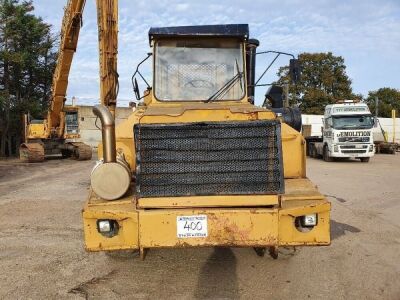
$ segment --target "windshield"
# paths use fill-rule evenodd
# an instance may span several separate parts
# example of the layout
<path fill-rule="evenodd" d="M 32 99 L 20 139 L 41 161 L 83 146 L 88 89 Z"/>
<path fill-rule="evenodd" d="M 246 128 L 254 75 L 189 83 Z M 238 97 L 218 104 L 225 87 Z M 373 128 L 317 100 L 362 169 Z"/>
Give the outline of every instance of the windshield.
<path fill-rule="evenodd" d="M 354 115 L 352 116 L 337 116 L 333 117 L 333 128 L 336 129 L 368 129 L 372 128 L 374 124 L 373 121 L 373 117 L 370 115 Z"/>
<path fill-rule="evenodd" d="M 154 89 L 156 98 L 162 101 L 204 101 L 239 100 L 243 98 L 245 94 L 245 89 L 243 73 L 243 52 L 241 43 L 236 40 L 230 39 L 195 39 L 180 39 L 173 41 L 169 40 L 157 42 L 155 47 L 155 76 Z"/>
<path fill-rule="evenodd" d="M 78 133 L 78 126 L 79 128 L 78 119 L 78 113 L 76 112 L 67 112 L 65 116 L 66 128 L 67 135 L 68 134 L 74 134 Z"/>

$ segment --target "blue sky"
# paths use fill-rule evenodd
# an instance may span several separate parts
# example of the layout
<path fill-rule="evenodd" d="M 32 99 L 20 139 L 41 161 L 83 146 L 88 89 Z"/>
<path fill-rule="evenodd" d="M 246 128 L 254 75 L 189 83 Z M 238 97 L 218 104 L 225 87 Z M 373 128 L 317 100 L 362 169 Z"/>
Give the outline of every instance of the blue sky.
<path fill-rule="evenodd" d="M 344 57 L 347 68 L 347 73 L 352 80 L 354 92 L 367 95 L 368 91 L 384 87 L 400 88 L 400 0 L 374 1 L 350 0 L 346 1 L 334 0 L 307 1 L 301 0 L 278 1 L 260 0 L 221 0 L 217 1 L 205 0 L 182 1 L 178 0 L 139 0 L 133 1 L 119 0 L 119 58 L 118 69 L 120 76 L 120 90 L 118 104 L 124 106 L 134 98 L 131 87 L 130 78 L 137 64 L 149 52 L 148 29 L 153 26 L 168 26 L 237 23 L 249 23 L 251 36 L 261 41 L 260 50 L 278 50 L 292 53 L 296 55 L 302 52 L 324 52 L 329 51 Z M 74 59 L 70 76 L 67 99 L 76 96 L 79 104 L 93 104 L 99 102 L 98 57 L 96 13 L 94 0 L 87 0 L 84 16 L 84 25 L 82 29 L 77 52 Z M 54 34 L 59 32 L 63 13 L 63 8 L 68 0 L 34 0 L 35 13 L 52 25 Z M 275 69 L 271 70 L 266 78 L 269 82 L 276 79 L 276 67 L 287 63 L 287 58 L 278 59 Z M 267 63 L 266 58 L 258 60 L 258 74 Z M 262 102 L 263 91 L 258 91 L 256 95 L 258 104 Z M 150 74 L 150 63 L 144 66 L 144 73 Z"/>

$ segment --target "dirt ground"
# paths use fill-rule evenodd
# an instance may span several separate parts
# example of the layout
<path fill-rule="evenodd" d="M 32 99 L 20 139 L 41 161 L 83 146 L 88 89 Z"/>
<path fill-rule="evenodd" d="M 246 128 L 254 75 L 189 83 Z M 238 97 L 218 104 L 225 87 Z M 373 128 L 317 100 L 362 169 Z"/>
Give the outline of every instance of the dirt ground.
<path fill-rule="evenodd" d="M 83 248 L 82 226 L 80 213 L 87 194 L 90 172 L 95 161 L 81 162 L 69 160 L 49 160 L 40 164 L 26 164 L 15 161 L 0 161 L 0 299 L 93 299 L 175 299 L 208 298 L 229 299 L 233 298 L 256 299 L 400 299 L 400 154 L 394 155 L 376 155 L 368 164 L 352 161 L 328 163 L 313 159 L 308 159 L 308 175 L 333 204 L 332 219 L 332 246 L 326 247 L 280 249 L 279 260 L 273 260 L 270 256 L 258 257 L 252 249 L 238 248 L 166 249 L 150 250 L 145 261 L 141 261 L 136 252 L 126 252 L 110 256 L 103 253 L 86 253 Z"/>

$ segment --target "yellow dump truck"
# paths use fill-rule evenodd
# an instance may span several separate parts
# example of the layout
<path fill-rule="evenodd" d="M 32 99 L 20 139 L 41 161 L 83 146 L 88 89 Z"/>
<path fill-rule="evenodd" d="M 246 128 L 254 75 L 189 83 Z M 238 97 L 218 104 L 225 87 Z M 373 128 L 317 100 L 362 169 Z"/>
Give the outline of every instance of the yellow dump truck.
<path fill-rule="evenodd" d="M 113 116 L 105 105 L 96 106 L 93 111 L 101 120 L 103 141 L 99 148 L 100 160 L 93 169 L 91 176 L 91 188 L 83 212 L 85 245 L 88 251 L 107 251 L 123 249 L 138 249 L 143 257 L 147 249 L 167 247 L 194 247 L 213 246 L 254 247 L 260 255 L 267 249 L 276 258 L 278 246 L 317 246 L 330 244 L 330 204 L 306 176 L 305 142 L 301 134 L 293 128 L 274 110 L 253 105 L 254 90 L 255 50 L 257 44 L 250 38 L 247 24 L 224 25 L 151 28 L 149 34 L 153 65 L 153 82 L 144 93 L 136 109 L 129 118 L 115 129 Z M 134 79 L 134 89 L 139 95 L 137 83 Z"/>

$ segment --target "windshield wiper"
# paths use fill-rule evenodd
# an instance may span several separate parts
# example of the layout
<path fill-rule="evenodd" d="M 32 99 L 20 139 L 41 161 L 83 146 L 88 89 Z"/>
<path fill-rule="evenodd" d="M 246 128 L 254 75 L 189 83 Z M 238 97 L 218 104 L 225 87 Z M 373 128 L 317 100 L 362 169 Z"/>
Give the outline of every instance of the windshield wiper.
<path fill-rule="evenodd" d="M 243 72 L 240 72 L 239 69 L 238 64 L 236 59 L 236 65 L 238 72 L 238 73 L 229 80 L 219 89 L 212 95 L 206 100 L 203 102 L 207 103 L 211 101 L 212 100 L 217 99 L 222 96 L 222 97 L 235 85 L 238 80 L 240 80 L 240 85 L 242 92 L 243 90 L 242 80 L 243 76 Z"/>

